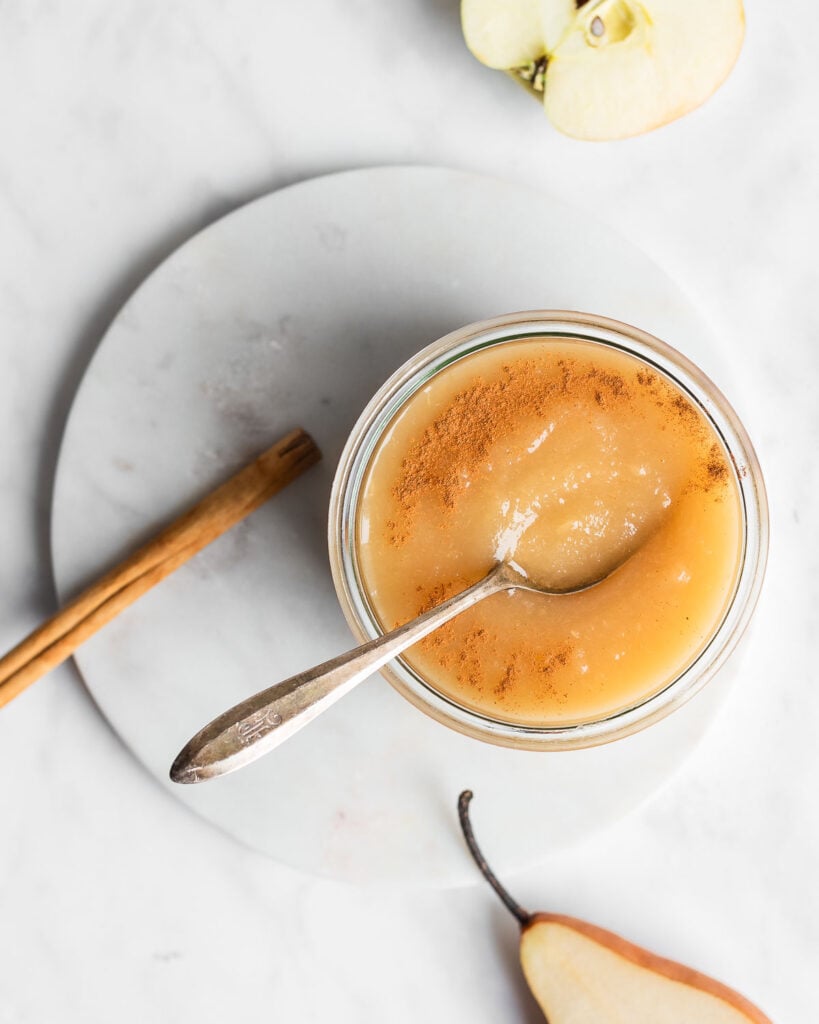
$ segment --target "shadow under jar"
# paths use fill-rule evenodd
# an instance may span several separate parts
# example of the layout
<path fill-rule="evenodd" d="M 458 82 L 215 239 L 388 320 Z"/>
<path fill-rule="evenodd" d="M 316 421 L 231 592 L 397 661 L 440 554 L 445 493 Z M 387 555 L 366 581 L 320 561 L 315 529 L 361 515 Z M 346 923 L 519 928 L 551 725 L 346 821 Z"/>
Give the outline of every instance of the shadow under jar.
<path fill-rule="evenodd" d="M 439 721 L 475 738 L 523 749 L 566 749 L 592 745 L 628 735 L 665 716 L 702 688 L 732 652 L 749 620 L 762 582 L 767 548 L 767 510 L 762 476 L 751 443 L 727 400 L 701 371 L 671 347 L 634 327 L 587 314 L 541 311 L 515 314 L 464 327 L 426 348 L 395 373 L 372 399 L 357 423 L 342 454 L 331 498 L 329 537 L 333 577 L 345 617 L 362 642 L 395 627 L 475 582 L 502 559 L 517 564 L 540 585 L 564 588 L 615 572 L 596 587 L 569 597 L 511 591 L 486 599 L 419 643 L 381 672 L 407 699 Z"/>

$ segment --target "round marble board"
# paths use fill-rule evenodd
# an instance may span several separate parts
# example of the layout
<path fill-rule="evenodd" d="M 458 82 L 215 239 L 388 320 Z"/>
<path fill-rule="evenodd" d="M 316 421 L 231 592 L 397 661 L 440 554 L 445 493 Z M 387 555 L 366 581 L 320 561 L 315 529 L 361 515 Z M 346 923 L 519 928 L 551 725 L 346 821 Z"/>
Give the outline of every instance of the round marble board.
<path fill-rule="evenodd" d="M 387 167 L 327 176 L 279 191 L 241 208 L 193 238 L 155 271 L 124 307 L 102 342 L 77 394 L 62 444 L 53 507 L 53 558 L 59 595 L 65 599 L 238 467 L 297 424 L 312 432 L 324 452 L 323 462 L 151 592 L 77 652 L 78 668 L 107 719 L 152 774 L 182 802 L 238 839 L 289 865 L 324 876 L 405 885 L 453 886 L 476 878 L 458 833 L 454 805 L 462 787 L 476 791 L 475 814 L 484 847 L 505 875 L 611 822 L 639 803 L 671 775 L 701 736 L 717 698 L 714 685 L 683 709 L 639 736 L 587 751 L 544 754 L 496 748 L 451 732 L 410 706 L 377 675 L 281 748 L 243 771 L 196 786 L 174 786 L 166 777 L 173 757 L 189 737 L 216 714 L 253 692 L 352 645 L 331 584 L 326 547 L 326 515 L 333 472 L 346 436 L 369 397 L 388 375 L 417 350 L 461 324 L 517 309 L 560 308 L 597 312 L 634 323 L 674 344 L 711 372 L 716 356 L 709 331 L 673 282 L 642 254 L 582 210 L 565 206 L 538 192 L 443 168 Z"/>

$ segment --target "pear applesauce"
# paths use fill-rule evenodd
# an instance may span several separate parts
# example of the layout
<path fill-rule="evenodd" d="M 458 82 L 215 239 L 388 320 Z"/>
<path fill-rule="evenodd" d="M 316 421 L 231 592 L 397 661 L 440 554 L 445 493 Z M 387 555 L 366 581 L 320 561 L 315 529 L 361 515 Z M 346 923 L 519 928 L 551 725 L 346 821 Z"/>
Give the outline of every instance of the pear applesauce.
<path fill-rule="evenodd" d="M 507 722 L 543 726 L 592 721 L 635 705 L 663 688 L 696 658 L 718 627 L 733 594 L 739 569 L 742 535 L 741 500 L 734 468 L 714 427 L 675 383 L 636 357 L 601 344 L 567 339 L 534 339 L 504 343 L 468 356 L 438 372 L 403 405 L 381 438 L 366 470 L 357 522 L 357 550 L 365 591 L 384 629 L 394 628 L 475 582 L 499 560 L 512 560 L 541 585 L 565 588 L 601 577 L 630 555 L 627 561 L 598 586 L 573 596 L 548 596 L 517 590 L 487 598 L 414 646 L 404 657 L 407 663 L 438 691 L 470 709 Z"/>

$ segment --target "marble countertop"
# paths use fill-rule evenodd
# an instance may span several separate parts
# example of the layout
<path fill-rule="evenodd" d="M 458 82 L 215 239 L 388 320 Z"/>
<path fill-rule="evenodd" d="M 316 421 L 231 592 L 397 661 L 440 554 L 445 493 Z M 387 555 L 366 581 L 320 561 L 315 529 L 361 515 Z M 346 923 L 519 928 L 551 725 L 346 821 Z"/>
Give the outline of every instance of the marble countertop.
<path fill-rule="evenodd" d="M 661 131 L 624 143 L 591 146 L 560 137 L 512 82 L 477 65 L 461 46 L 455 0 L 291 4 L 85 0 L 68 6 L 12 0 L 0 7 L 0 355 L 1 648 L 9 647 L 54 608 L 47 536 L 51 487 L 61 430 L 74 392 L 105 326 L 146 273 L 195 230 L 254 196 L 318 173 L 372 164 L 435 163 L 493 174 L 587 206 L 650 254 L 688 291 L 732 352 L 730 393 L 758 448 L 771 498 L 772 544 L 768 575 L 741 680 L 687 766 L 646 805 L 593 839 L 512 880 L 522 902 L 584 917 L 725 980 L 756 1000 L 777 1024 L 813 1020 L 815 998 L 806 980 L 819 952 L 819 815 L 816 810 L 819 710 L 809 655 L 819 622 L 819 552 L 812 527 L 819 515 L 819 426 L 815 240 L 819 227 L 819 135 L 814 131 L 819 68 L 808 49 L 808 0 L 794 0 L 785 19 L 775 5 L 748 2 L 748 35 L 742 58 L 727 84 L 703 110 Z M 0 1024 L 245 1019 L 265 1014 L 297 1021 L 540 1020 L 516 968 L 516 927 L 485 888 L 409 893 L 350 886 L 301 875 L 240 847 L 170 801 L 120 744 L 67 664 L 0 712 Z"/>

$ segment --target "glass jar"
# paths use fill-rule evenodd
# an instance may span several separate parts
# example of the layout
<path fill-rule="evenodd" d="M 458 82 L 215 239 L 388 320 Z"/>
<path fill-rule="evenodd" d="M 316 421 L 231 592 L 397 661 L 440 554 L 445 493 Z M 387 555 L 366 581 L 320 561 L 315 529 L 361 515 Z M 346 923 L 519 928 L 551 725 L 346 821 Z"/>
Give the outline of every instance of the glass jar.
<path fill-rule="evenodd" d="M 675 349 L 637 328 L 600 316 L 564 311 L 532 311 L 513 314 L 465 326 L 425 348 L 392 375 L 370 401 L 352 431 L 340 459 L 331 495 L 329 522 L 329 548 L 333 578 L 344 615 L 360 642 L 379 636 L 382 631 L 362 581 L 356 543 L 358 505 L 365 474 L 379 439 L 407 400 L 431 378 L 455 362 L 489 347 L 527 339 L 564 339 L 591 342 L 633 355 L 676 385 L 701 410 L 724 443 L 734 467 L 742 508 L 741 552 L 734 593 L 709 642 L 692 663 L 665 686 L 631 706 L 593 721 L 549 726 L 517 725 L 465 707 L 437 690 L 433 679 L 424 679 L 400 658 L 383 667 L 382 673 L 401 694 L 436 720 L 472 737 L 500 745 L 529 750 L 562 750 L 595 745 L 632 734 L 673 712 L 705 686 L 734 650 L 752 615 L 762 583 L 767 553 L 768 517 L 764 484 L 754 449 L 734 410 L 708 377 Z"/>

